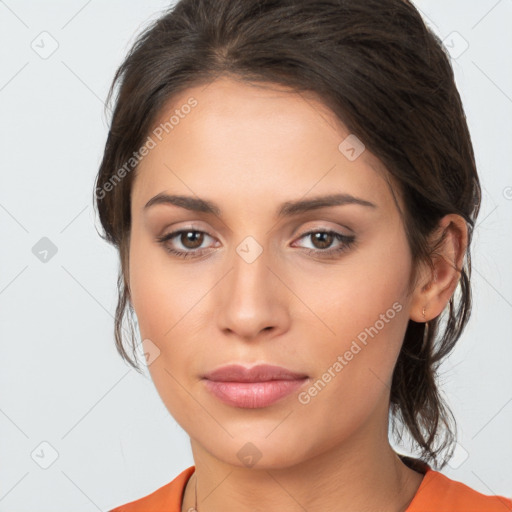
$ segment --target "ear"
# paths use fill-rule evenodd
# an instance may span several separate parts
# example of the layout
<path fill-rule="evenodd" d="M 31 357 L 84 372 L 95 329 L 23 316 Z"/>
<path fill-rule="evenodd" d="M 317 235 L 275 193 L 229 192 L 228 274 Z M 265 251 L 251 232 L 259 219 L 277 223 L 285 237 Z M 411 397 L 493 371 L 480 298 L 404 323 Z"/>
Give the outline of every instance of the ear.
<path fill-rule="evenodd" d="M 436 230 L 431 239 L 432 244 L 439 239 L 444 232 L 445 239 L 432 256 L 434 267 L 433 273 L 428 265 L 423 264 L 421 276 L 413 293 L 410 312 L 410 318 L 417 322 L 422 323 L 436 317 L 441 313 L 452 296 L 458 283 L 467 246 L 467 226 L 464 218 L 456 214 L 449 214 L 441 219 Z M 426 315 L 423 316 L 423 309 Z"/>

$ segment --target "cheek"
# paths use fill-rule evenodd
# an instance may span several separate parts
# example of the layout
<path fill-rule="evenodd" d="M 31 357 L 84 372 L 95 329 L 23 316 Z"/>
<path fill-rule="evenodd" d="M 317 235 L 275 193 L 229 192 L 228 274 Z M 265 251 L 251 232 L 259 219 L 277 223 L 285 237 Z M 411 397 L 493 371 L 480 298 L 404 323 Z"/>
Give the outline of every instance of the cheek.
<path fill-rule="evenodd" d="M 408 321 L 408 300 L 406 295 L 410 265 L 409 255 L 405 237 L 397 230 L 394 237 L 389 234 L 374 237 L 369 245 L 356 251 L 336 267 L 325 267 L 316 274 L 301 275 L 294 288 L 299 296 L 307 298 L 307 305 L 316 315 L 314 322 L 304 321 L 303 328 L 311 333 L 304 337 L 314 339 L 313 330 L 317 332 L 318 343 L 305 349 L 310 351 L 311 359 L 317 361 L 318 378 L 329 382 L 328 387 L 333 391 L 332 400 L 339 399 L 340 393 L 348 403 L 360 401 L 363 395 L 371 401 L 370 394 L 375 400 L 391 383 L 393 369 L 401 347 Z"/>
<path fill-rule="evenodd" d="M 182 268 L 177 272 L 178 265 L 169 266 L 169 257 L 165 250 L 152 241 L 149 235 L 143 232 L 135 226 L 131 238 L 129 271 L 131 298 L 138 320 L 142 337 L 164 341 L 167 337 L 167 333 L 171 334 L 173 326 L 186 314 L 188 304 L 199 297 L 199 290 L 195 291 L 194 280 L 192 275 Z M 184 264 L 184 268 L 192 268 Z"/>
<path fill-rule="evenodd" d="M 299 395 L 296 419 L 304 428 L 303 437 L 314 436 L 319 432 L 323 432 L 323 443 L 327 444 L 341 437 L 347 438 L 360 429 L 374 417 L 387 417 L 388 398 L 391 386 L 393 371 L 400 350 L 408 319 L 407 309 L 392 292 L 387 299 L 381 295 L 377 298 L 370 294 L 351 295 L 349 299 L 339 299 L 342 310 L 330 305 L 328 309 L 323 309 L 323 318 L 333 329 L 336 335 L 324 335 L 307 359 L 315 362 L 315 373 L 312 377 L 310 386 Z M 308 418 L 315 418 L 314 422 L 308 422 Z"/>
<path fill-rule="evenodd" d="M 390 230 L 379 234 L 374 234 L 369 241 L 365 241 L 352 252 L 345 255 L 335 265 L 311 265 L 307 272 L 304 268 L 294 281 L 293 285 L 298 295 L 302 297 L 316 317 L 324 322 L 322 329 L 328 338 L 330 333 L 332 339 L 346 340 L 355 337 L 366 328 L 373 326 L 380 319 L 381 315 L 385 315 L 384 321 L 391 319 L 386 325 L 387 335 L 391 337 L 396 333 L 396 324 L 404 324 L 403 318 L 399 315 L 400 320 L 395 320 L 395 312 L 407 309 L 406 296 L 411 261 L 405 235 L 398 230 Z"/>
<path fill-rule="evenodd" d="M 152 339 L 157 338 L 164 328 L 164 321 L 165 315 L 162 315 L 162 311 L 167 301 L 167 297 L 162 297 L 158 279 L 158 269 L 154 267 L 150 257 L 143 257 L 142 252 L 136 246 L 131 250 L 130 259 L 130 288 L 132 303 L 137 316 L 142 338 L 148 338 Z"/>
<path fill-rule="evenodd" d="M 179 395 L 179 387 L 172 377 L 177 378 L 183 385 L 189 385 L 194 376 L 190 369 L 197 366 L 198 353 L 205 353 L 200 341 L 207 338 L 200 333 L 211 324 L 211 317 L 205 309 L 205 295 L 213 287 L 215 279 L 211 274 L 206 275 L 199 273 L 195 265 L 176 263 L 170 264 L 169 257 L 164 249 L 151 243 L 142 236 L 132 236 L 133 243 L 130 250 L 130 283 L 132 303 L 137 317 L 141 339 L 151 341 L 156 347 L 155 351 L 158 355 L 148 367 L 158 389 L 172 389 L 172 393 Z"/>
<path fill-rule="evenodd" d="M 168 410 L 178 423 L 184 427 L 189 426 L 202 411 L 195 409 L 195 402 L 191 402 L 189 393 L 184 390 L 190 388 L 189 376 L 184 370 L 189 367 L 197 352 L 187 339 L 191 331 L 190 318 L 194 313 L 193 304 L 198 302 L 201 296 L 200 286 L 194 286 L 193 276 L 184 277 L 183 269 L 172 272 L 172 267 L 165 262 L 166 252 L 145 242 L 143 237 L 132 236 L 133 243 L 130 250 L 130 285 L 132 302 L 138 321 L 141 339 L 151 341 L 150 347 L 152 360 L 148 367 L 149 373 L 157 391 Z"/>

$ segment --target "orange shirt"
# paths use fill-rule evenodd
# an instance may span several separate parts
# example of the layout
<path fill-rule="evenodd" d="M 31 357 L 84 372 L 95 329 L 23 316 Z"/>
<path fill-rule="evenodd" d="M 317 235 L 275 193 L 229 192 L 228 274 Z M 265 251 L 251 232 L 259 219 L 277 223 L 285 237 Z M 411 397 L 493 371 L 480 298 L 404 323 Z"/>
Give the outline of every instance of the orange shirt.
<path fill-rule="evenodd" d="M 499 496 L 490 496 L 484 495 L 459 482 L 450 479 L 441 473 L 433 470 L 427 466 L 425 475 L 415 495 L 406 512 L 512 512 L 512 499 Z M 109 512 L 181 512 L 181 505 L 184 489 L 188 480 L 195 470 L 195 466 L 191 466 L 178 475 L 175 479 L 147 496 L 114 509 Z"/>

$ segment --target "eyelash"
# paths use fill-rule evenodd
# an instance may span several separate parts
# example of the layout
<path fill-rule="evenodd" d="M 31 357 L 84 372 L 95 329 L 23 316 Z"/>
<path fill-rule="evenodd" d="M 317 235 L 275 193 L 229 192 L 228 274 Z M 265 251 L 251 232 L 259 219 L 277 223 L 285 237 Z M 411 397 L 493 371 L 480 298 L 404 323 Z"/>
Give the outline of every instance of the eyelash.
<path fill-rule="evenodd" d="M 351 235 L 352 236 L 343 235 L 334 231 L 328 230 L 315 230 L 304 233 L 298 238 L 300 239 L 315 234 L 320 233 L 333 235 L 335 239 L 343 243 L 338 248 L 325 250 L 304 248 L 303 249 L 306 254 L 324 257 L 333 257 L 346 251 L 351 248 L 355 241 L 355 236 Z M 198 250 L 180 251 L 172 248 L 166 243 L 169 241 L 184 233 L 201 233 L 212 236 L 203 231 L 194 229 L 181 229 L 156 238 L 157 242 L 163 245 L 165 250 L 169 253 L 181 258 L 199 257 L 206 252 L 203 250 Z"/>

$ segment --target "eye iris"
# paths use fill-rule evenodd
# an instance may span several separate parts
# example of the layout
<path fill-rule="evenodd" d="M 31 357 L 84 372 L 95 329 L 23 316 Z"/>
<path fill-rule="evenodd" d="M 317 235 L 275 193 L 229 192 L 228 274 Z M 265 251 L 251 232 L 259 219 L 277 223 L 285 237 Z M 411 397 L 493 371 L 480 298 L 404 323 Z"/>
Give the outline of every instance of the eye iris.
<path fill-rule="evenodd" d="M 322 232 L 318 232 L 313 234 L 313 243 L 316 244 L 319 240 L 320 244 L 320 249 L 324 249 L 332 244 L 333 235 L 329 233 Z M 326 244 L 325 237 L 327 237 L 327 242 Z"/>
<path fill-rule="evenodd" d="M 188 231 L 181 234 L 181 241 L 185 247 L 190 249 L 194 249 L 201 246 L 203 242 L 204 234 L 200 232 L 194 231 Z M 192 241 L 192 246 L 188 244 Z"/>

